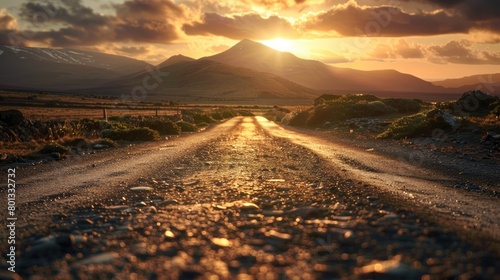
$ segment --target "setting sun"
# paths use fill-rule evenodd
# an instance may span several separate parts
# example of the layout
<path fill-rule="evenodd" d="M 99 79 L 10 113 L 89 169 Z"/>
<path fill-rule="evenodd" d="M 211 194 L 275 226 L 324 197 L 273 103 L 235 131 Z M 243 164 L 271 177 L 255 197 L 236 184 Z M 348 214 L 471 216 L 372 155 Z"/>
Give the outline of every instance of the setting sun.
<path fill-rule="evenodd" d="M 263 44 L 276 50 L 284 52 L 289 51 L 292 44 L 293 43 L 289 40 L 286 40 L 281 38 L 277 38 L 272 40 L 261 41 Z"/>

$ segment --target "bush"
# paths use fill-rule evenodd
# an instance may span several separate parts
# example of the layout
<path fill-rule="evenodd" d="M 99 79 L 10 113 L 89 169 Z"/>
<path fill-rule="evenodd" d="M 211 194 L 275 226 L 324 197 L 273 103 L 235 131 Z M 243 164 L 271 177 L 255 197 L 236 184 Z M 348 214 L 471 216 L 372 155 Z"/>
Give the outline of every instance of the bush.
<path fill-rule="evenodd" d="M 307 126 L 320 126 L 326 122 L 336 122 L 341 121 L 346 119 L 346 113 L 345 106 L 341 103 L 331 102 L 333 103 L 327 103 L 320 106 L 314 107 L 310 116 L 307 121 Z"/>
<path fill-rule="evenodd" d="M 201 113 L 196 113 L 198 114 L 193 114 L 192 117 L 193 119 L 195 124 L 206 123 L 210 124 L 216 122 L 212 117 L 207 114 Z"/>
<path fill-rule="evenodd" d="M 47 154 L 56 153 L 65 154 L 69 152 L 69 149 L 57 143 L 50 143 L 48 144 L 47 144 L 38 151 L 37 153 L 42 154 Z"/>
<path fill-rule="evenodd" d="M 191 123 L 183 121 L 180 121 L 175 124 L 179 127 L 180 127 L 181 131 L 184 132 L 194 132 L 198 131 L 198 127 L 195 125 Z"/>
<path fill-rule="evenodd" d="M 115 141 L 123 140 L 128 141 L 153 141 L 159 139 L 159 135 L 158 131 L 144 127 L 139 128 L 125 129 L 118 129 L 114 130 L 114 129 L 103 130 L 101 133 L 101 138 L 108 138 Z"/>
<path fill-rule="evenodd" d="M 367 103 L 363 102 L 345 106 L 344 108 L 346 117 L 349 118 L 353 118 L 372 117 L 381 116 L 394 113 L 396 112 L 396 109 L 383 103 L 382 101 L 372 101 Z"/>
<path fill-rule="evenodd" d="M 414 99 L 391 98 L 390 98 L 386 99 L 381 100 L 383 103 L 396 109 L 398 113 L 416 113 L 420 111 L 422 107 L 422 101 Z"/>
<path fill-rule="evenodd" d="M 422 129 L 427 126 L 428 121 L 426 117 L 426 113 L 419 113 L 412 115 L 403 117 L 398 119 L 391 123 L 388 129 L 379 135 L 378 138 L 401 138 L 414 136 L 422 132 Z"/>
<path fill-rule="evenodd" d="M 155 130 L 161 135 L 179 135 L 181 131 L 181 128 L 171 121 L 166 119 L 152 119 L 154 120 L 149 120 L 145 121 L 140 124 L 141 127 L 146 127 Z"/>
<path fill-rule="evenodd" d="M 310 115 L 309 111 L 301 111 L 296 113 L 290 118 L 290 119 L 288 124 L 292 126 L 306 126 L 307 124 L 307 120 L 309 119 Z"/>

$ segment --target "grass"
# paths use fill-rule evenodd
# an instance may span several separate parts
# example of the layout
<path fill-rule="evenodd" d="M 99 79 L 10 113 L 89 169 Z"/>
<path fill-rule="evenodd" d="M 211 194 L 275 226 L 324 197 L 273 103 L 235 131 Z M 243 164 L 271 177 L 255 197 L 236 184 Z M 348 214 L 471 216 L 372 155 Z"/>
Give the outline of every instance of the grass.
<path fill-rule="evenodd" d="M 422 113 L 414 114 L 415 115 L 405 116 L 400 118 L 391 123 L 391 124 L 387 130 L 377 136 L 377 138 L 402 138 L 416 135 L 422 128 L 426 126 L 428 122 L 427 123 L 426 113 Z"/>
<path fill-rule="evenodd" d="M 340 122 L 354 118 L 365 118 L 385 116 L 391 115 L 396 113 L 403 114 L 416 113 L 423 109 L 425 103 L 419 100 L 413 99 L 390 98 L 384 99 L 371 95 L 365 95 L 357 94 L 355 95 L 323 95 L 315 100 L 315 105 L 308 109 L 295 112 L 290 116 L 284 119 L 291 125 L 295 126 L 320 127 L 327 122 L 334 123 Z"/>

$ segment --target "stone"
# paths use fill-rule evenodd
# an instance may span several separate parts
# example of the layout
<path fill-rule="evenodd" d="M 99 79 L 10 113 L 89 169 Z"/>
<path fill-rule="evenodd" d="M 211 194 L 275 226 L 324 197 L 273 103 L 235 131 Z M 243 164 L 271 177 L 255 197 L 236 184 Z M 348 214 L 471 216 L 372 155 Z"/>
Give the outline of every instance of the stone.
<path fill-rule="evenodd" d="M 13 126 L 21 124 L 25 119 L 21 111 L 17 110 L 3 110 L 1 111 L 0 112 L 0 121 L 10 126 Z"/>
<path fill-rule="evenodd" d="M 153 191 L 153 188 L 145 186 L 141 186 L 139 187 L 133 187 L 129 189 L 132 191 L 143 191 L 148 192 Z"/>
<path fill-rule="evenodd" d="M 211 240 L 212 244 L 213 244 L 219 247 L 227 247 L 231 246 L 232 242 L 225 238 L 212 238 Z"/>

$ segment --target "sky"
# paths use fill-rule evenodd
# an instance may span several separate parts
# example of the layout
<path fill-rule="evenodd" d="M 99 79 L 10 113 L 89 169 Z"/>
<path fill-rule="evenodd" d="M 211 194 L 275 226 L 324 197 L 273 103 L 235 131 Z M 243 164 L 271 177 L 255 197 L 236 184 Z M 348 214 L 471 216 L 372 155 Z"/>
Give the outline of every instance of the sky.
<path fill-rule="evenodd" d="M 366 70 L 393 69 L 429 80 L 438 80 L 479 74 L 500 73 L 500 0 L 326 0 L 241 0 L 237 1 L 195 0 L 0 0 L 0 45 L 80 49 L 122 55 L 158 64 L 173 55 L 181 54 L 195 58 L 212 55 L 227 49 L 243 39 L 258 41 L 278 50 L 290 52 L 301 58 L 318 60 L 333 66 Z"/>

